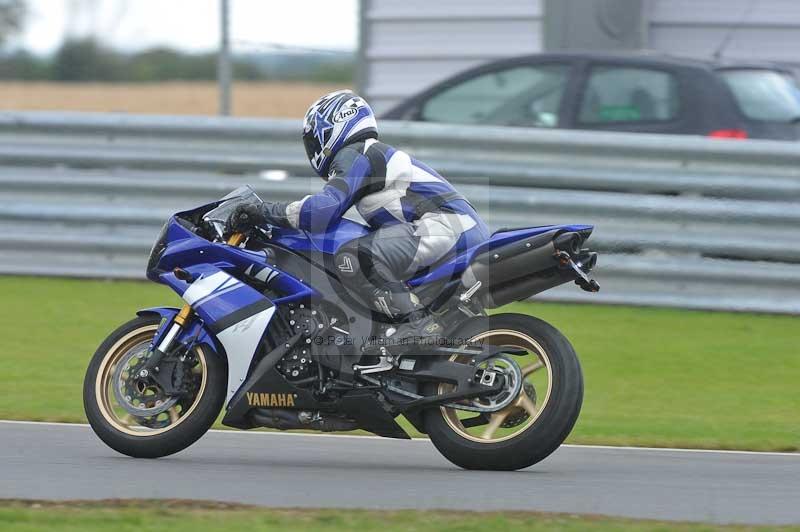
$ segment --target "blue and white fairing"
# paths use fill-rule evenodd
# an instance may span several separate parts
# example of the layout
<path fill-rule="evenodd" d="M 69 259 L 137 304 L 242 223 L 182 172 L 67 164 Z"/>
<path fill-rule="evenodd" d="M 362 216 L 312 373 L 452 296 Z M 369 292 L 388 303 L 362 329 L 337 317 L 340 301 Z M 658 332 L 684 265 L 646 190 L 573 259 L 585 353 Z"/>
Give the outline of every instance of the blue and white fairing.
<path fill-rule="evenodd" d="M 194 326 L 181 330 L 175 340 L 187 345 L 198 340 L 200 335 L 219 352 L 223 350 L 228 362 L 227 402 L 231 399 L 245 380 L 253 359 L 275 311 L 275 305 L 318 296 L 315 290 L 289 274 L 268 264 L 266 254 L 207 240 L 194 232 L 178 214 L 168 221 L 153 249 L 147 272 L 148 278 L 171 287 L 191 307 L 199 319 L 202 330 L 193 332 Z M 268 281 L 284 296 L 273 301 L 236 277 L 248 276 L 263 281 Z M 154 344 L 158 345 L 159 339 L 171 325 L 174 317 L 175 309 L 150 309 L 146 312 L 154 312 L 168 318 L 158 332 Z M 190 282 L 179 279 L 174 272 L 177 267 L 192 276 Z"/>
<path fill-rule="evenodd" d="M 275 306 L 270 300 L 254 289 L 214 266 L 205 264 L 188 267 L 184 270 L 195 276 L 195 280 L 189 285 L 172 275 L 165 276 L 164 281 L 181 295 L 182 299 L 191 306 L 209 330 L 223 346 L 228 360 L 228 376 L 227 401 L 232 397 L 244 381 L 256 351 L 275 311 Z"/>

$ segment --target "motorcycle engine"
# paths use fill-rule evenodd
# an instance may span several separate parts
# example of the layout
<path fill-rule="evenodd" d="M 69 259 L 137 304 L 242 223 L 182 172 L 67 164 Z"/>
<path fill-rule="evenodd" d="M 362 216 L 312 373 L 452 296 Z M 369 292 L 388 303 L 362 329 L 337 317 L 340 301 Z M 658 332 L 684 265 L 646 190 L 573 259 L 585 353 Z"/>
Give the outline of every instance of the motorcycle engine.
<path fill-rule="evenodd" d="M 312 376 L 312 369 L 311 358 L 307 354 L 305 349 L 301 350 L 296 349 L 283 357 L 275 367 L 290 381 L 301 380 L 306 378 Z"/>
<path fill-rule="evenodd" d="M 290 381 L 299 381 L 315 375 L 316 366 L 311 357 L 312 345 L 303 341 L 288 353 L 276 364 L 276 368 Z M 301 304 L 289 307 L 288 316 L 288 324 L 291 330 L 291 334 L 303 333 L 304 337 L 311 338 L 324 327 L 325 316 L 319 311 Z"/>

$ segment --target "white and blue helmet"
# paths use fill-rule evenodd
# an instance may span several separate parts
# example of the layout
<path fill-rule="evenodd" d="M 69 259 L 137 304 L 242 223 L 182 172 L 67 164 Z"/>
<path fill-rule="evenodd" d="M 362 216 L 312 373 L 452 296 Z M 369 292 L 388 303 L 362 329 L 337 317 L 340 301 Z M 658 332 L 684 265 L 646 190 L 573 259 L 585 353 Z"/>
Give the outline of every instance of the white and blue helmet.
<path fill-rule="evenodd" d="M 377 138 L 377 126 L 374 114 L 365 100 L 349 90 L 340 90 L 325 95 L 311 105 L 304 118 L 303 131 L 303 141 L 307 155 L 312 166 L 318 175 L 327 179 L 330 164 L 338 151 L 347 144 L 370 138 Z"/>

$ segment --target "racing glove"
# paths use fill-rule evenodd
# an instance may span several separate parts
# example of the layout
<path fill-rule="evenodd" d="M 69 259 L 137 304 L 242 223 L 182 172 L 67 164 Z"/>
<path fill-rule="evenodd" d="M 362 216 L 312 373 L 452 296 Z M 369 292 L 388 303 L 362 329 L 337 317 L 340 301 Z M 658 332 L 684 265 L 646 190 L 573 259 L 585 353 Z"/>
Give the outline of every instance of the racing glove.
<path fill-rule="evenodd" d="M 286 204 L 281 202 L 265 202 L 260 205 L 251 204 L 241 205 L 236 208 L 227 221 L 226 228 L 227 232 L 245 232 L 257 226 L 267 224 L 285 227 L 290 227 L 286 214 Z"/>

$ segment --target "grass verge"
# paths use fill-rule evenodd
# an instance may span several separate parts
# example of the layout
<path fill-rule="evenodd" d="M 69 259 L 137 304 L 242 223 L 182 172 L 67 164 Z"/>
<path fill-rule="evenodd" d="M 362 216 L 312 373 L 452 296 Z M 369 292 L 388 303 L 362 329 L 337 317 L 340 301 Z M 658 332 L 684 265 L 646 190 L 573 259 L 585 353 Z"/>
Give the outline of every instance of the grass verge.
<path fill-rule="evenodd" d="M 202 503 L 186 501 L 111 501 L 50 503 L 46 502 L 0 501 L 0 528 L 7 532 L 62 531 L 95 531 L 142 532 L 160 530 L 182 532 L 244 530 L 281 532 L 298 530 L 328 532 L 357 530 L 389 532 L 435 530 L 440 532 L 457 531 L 461 532 L 570 531 L 723 531 L 800 530 L 800 527 L 760 527 L 711 525 L 688 523 L 672 523 L 593 516 L 517 512 L 483 513 L 440 511 L 390 511 L 266 509 L 217 503 Z"/>
<path fill-rule="evenodd" d="M 576 348 L 584 368 L 586 392 L 581 418 L 568 441 L 573 443 L 791 451 L 800 449 L 800 394 L 796 393 L 800 370 L 800 323 L 796 317 L 620 307 L 524 303 L 510 306 L 507 311 L 530 313 L 552 323 L 564 332 Z M 0 330 L 3 370 L 0 374 L 0 419 L 83 422 L 81 391 L 83 375 L 92 352 L 112 329 L 132 317 L 138 308 L 178 303 L 175 295 L 166 288 L 146 283 L 0 277 Z"/>

